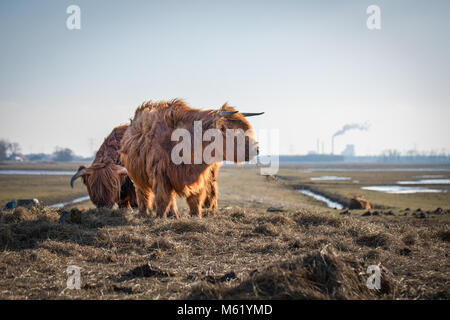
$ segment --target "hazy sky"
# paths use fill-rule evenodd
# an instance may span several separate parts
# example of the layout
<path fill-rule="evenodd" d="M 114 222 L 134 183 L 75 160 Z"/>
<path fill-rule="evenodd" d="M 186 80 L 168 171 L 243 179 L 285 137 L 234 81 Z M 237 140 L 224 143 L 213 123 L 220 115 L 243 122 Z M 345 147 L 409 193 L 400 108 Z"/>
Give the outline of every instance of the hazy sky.
<path fill-rule="evenodd" d="M 114 126 L 127 122 L 142 101 L 182 98 L 191 106 L 205 109 L 219 107 L 226 101 L 246 112 L 266 111 L 265 115 L 250 119 L 255 129 L 280 129 L 280 153 L 305 153 L 316 148 L 318 139 L 324 143 L 325 152 L 330 152 L 331 136 L 345 124 L 370 122 L 370 131 L 352 131 L 336 138 L 335 151 L 339 153 L 350 143 L 355 144 L 356 154 L 377 154 L 386 149 L 450 150 L 450 1 L 382 1 L 378 0 L 282 1 L 191 0 L 187 1 L 2 1 L 0 5 L 0 137 L 19 143 L 25 153 L 52 152 L 55 146 L 71 147 L 77 154 L 88 155 L 92 138 L 95 151 Z M 75 4 L 81 7 L 81 30 L 66 29 L 67 6 Z M 368 30 L 366 8 L 373 3 L 381 8 L 381 30 Z"/>

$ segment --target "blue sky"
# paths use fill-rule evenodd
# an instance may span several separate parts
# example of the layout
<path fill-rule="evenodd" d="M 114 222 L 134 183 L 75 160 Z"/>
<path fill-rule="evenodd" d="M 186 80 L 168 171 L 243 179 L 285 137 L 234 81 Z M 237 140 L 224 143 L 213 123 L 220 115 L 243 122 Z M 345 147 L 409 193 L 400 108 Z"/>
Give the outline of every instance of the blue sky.
<path fill-rule="evenodd" d="M 241 1 L 219 0 L 198 1 L 74 1 L 0 1 L 0 137 L 19 142 L 24 152 L 52 152 L 57 145 L 72 148 L 78 154 L 89 155 L 91 138 L 96 150 L 113 127 L 127 122 L 142 101 L 182 98 L 191 106 L 205 109 L 219 107 L 226 101 L 246 112 L 266 111 L 266 115 L 250 120 L 255 129 L 278 129 L 280 133 L 280 154 L 305 153 L 316 148 L 317 140 L 324 143 L 325 152 L 330 152 L 331 135 L 347 123 L 371 123 L 368 132 L 351 131 L 335 139 L 335 150 L 338 154 L 349 143 L 355 144 L 357 154 L 377 154 L 386 149 L 450 151 L 448 119 L 450 115 L 450 82 L 449 1 L 366 1 L 362 0 L 322 1 Z M 67 30 L 66 25 L 66 9 L 71 3 L 81 7 L 81 30 Z M 368 30 L 366 9 L 373 3 L 381 8 L 381 30 Z"/>

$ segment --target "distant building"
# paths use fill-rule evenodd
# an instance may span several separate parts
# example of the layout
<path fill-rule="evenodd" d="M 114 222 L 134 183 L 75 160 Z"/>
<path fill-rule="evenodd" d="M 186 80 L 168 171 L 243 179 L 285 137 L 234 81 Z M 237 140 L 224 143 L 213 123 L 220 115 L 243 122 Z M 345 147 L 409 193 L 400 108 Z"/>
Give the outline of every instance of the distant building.
<path fill-rule="evenodd" d="M 10 161 L 12 161 L 21 162 L 25 161 L 28 159 L 21 153 L 14 153 L 12 154 L 8 157 L 9 162 Z"/>
<path fill-rule="evenodd" d="M 355 148 L 353 144 L 348 144 L 344 150 L 341 154 L 342 156 L 347 157 L 354 157 L 355 155 Z"/>

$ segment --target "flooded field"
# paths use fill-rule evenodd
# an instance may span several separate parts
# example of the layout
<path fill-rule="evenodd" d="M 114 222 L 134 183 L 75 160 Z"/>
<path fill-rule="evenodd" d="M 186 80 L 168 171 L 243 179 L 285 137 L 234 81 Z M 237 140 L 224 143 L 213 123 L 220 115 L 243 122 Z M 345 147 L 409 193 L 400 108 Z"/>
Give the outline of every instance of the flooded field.
<path fill-rule="evenodd" d="M 344 166 L 346 167 L 313 167 L 302 170 L 305 172 L 425 172 L 432 171 L 437 172 L 446 171 L 450 171 L 450 168 L 446 167 L 416 167 L 418 168 L 410 167 L 377 167 L 379 166 L 373 167 L 350 167 Z"/>
<path fill-rule="evenodd" d="M 347 165 L 324 166 L 304 165 L 285 167 L 280 168 L 277 178 L 288 185 L 292 185 L 298 196 L 298 201 L 302 201 L 327 208 L 341 208 L 346 205 L 351 198 L 356 195 L 364 197 L 375 207 L 399 208 L 413 207 L 434 209 L 438 207 L 450 208 L 450 165 L 394 165 L 390 166 L 382 165 Z M 58 207 L 83 203 L 88 203 L 86 189 L 81 182 L 76 184 L 73 190 L 69 185 L 70 178 L 80 163 L 64 164 L 27 164 L 4 165 L 0 166 L 0 205 L 4 205 L 8 201 L 19 198 L 37 198 L 47 205 Z M 253 201 L 258 201 L 256 194 Z M 182 200 L 180 206 L 185 205 Z M 298 190 L 302 190 L 300 196 Z"/>
<path fill-rule="evenodd" d="M 346 177 L 330 176 L 322 176 L 320 177 L 311 177 L 310 180 L 315 181 L 338 181 L 347 180 L 351 180 L 351 178 L 350 177 Z"/>
<path fill-rule="evenodd" d="M 87 201 L 91 198 L 88 196 L 82 196 L 84 197 L 80 197 L 68 202 L 63 202 L 50 205 L 48 206 L 50 207 L 57 208 L 61 208 L 68 205 L 72 205 L 86 201 Z"/>
<path fill-rule="evenodd" d="M 439 207 L 444 208 L 450 208 L 450 166 L 446 164 L 424 164 L 416 165 L 406 164 L 386 165 L 368 164 L 364 165 L 360 164 L 351 165 L 347 164 L 327 166 L 313 165 L 301 165 L 281 168 L 278 175 L 286 179 L 297 190 L 304 189 L 341 204 L 348 204 L 351 198 L 358 196 L 367 199 L 374 208 L 390 208 L 394 209 L 409 208 L 435 209 Z M 310 194 L 305 201 L 318 202 Z M 328 208 L 328 204 L 322 201 L 324 207 Z"/>
<path fill-rule="evenodd" d="M 443 193 L 447 192 L 447 190 L 435 189 L 431 189 L 420 187 L 414 187 L 394 186 L 370 186 L 366 187 L 362 187 L 363 190 L 366 190 L 382 192 L 392 194 L 404 194 L 425 193 Z"/>
<path fill-rule="evenodd" d="M 401 181 L 397 181 L 398 184 L 410 184 L 414 185 L 421 184 L 425 185 L 438 184 L 450 184 L 450 179 L 422 179 L 424 180 L 419 180 Z"/>

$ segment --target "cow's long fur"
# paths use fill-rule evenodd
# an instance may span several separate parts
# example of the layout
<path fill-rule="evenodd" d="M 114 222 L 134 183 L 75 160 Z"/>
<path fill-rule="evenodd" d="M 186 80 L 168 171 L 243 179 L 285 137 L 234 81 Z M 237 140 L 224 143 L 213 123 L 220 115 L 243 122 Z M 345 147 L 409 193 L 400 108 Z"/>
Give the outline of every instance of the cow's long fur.
<path fill-rule="evenodd" d="M 121 159 L 136 187 L 138 206 L 141 211 L 146 212 L 156 203 L 158 217 L 165 217 L 171 208 L 176 212 L 176 196 L 185 196 L 190 209 L 191 215 L 201 216 L 203 206 L 208 195 L 207 206 L 217 207 L 217 184 L 216 180 L 219 167 L 219 163 L 183 164 L 176 165 L 171 160 L 171 150 L 177 142 L 171 141 L 172 132 L 178 128 L 184 128 L 193 133 L 193 121 L 202 121 L 204 131 L 210 128 L 227 129 L 235 129 L 239 128 L 244 131 L 251 130 L 251 126 L 243 116 L 238 113 L 225 117 L 220 116 L 218 110 L 201 110 L 190 108 L 182 100 L 176 99 L 171 101 L 155 102 L 147 102 L 138 107 L 131 125 L 125 133 L 122 142 Z M 234 108 L 224 105 L 221 110 L 228 111 L 235 111 Z M 226 154 L 225 148 L 223 154 Z"/>
<path fill-rule="evenodd" d="M 82 165 L 78 170 L 86 169 L 86 173 L 82 177 L 83 182 L 86 186 L 91 200 L 96 206 L 101 207 L 105 206 L 111 208 L 116 202 L 119 207 L 126 207 L 137 206 L 136 195 L 134 186 L 129 177 L 125 174 L 121 174 L 120 171 L 123 165 L 120 160 L 120 156 L 118 152 L 121 146 L 121 141 L 126 130 L 128 129 L 129 125 L 122 125 L 113 129 L 113 130 L 104 141 L 97 153 L 93 162 L 90 167 L 86 168 Z"/>

